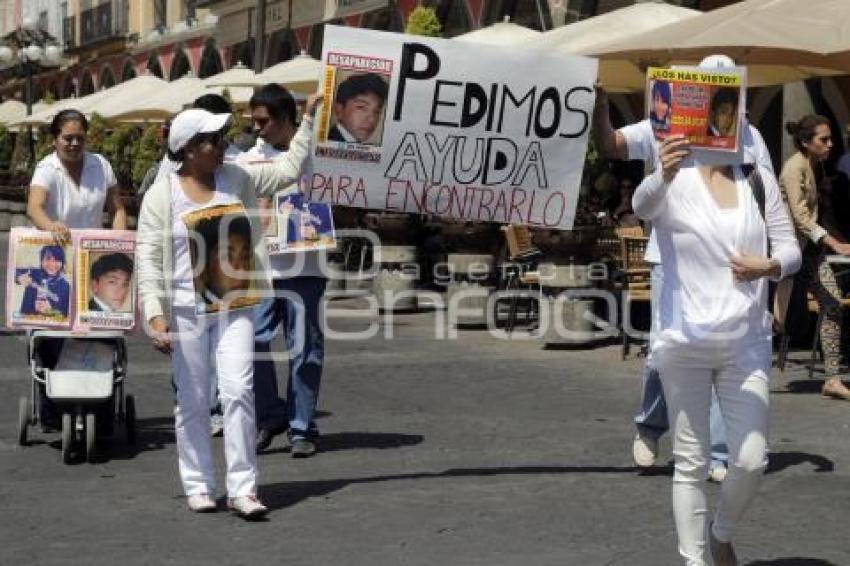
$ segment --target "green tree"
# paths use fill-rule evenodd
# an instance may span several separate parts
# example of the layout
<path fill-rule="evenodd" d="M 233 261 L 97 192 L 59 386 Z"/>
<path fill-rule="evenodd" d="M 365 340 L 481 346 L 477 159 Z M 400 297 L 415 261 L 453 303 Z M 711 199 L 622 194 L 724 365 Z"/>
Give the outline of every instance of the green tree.
<path fill-rule="evenodd" d="M 49 155 L 54 150 L 53 139 L 48 130 L 47 127 L 40 127 L 37 131 L 37 138 L 35 146 L 35 157 L 31 168 L 34 170 L 36 164 Z"/>
<path fill-rule="evenodd" d="M 14 136 L 4 124 L 0 124 L 0 171 L 8 171 L 11 167 L 11 160 L 14 149 Z"/>
<path fill-rule="evenodd" d="M 143 132 L 140 139 L 136 145 L 136 149 L 132 163 L 132 180 L 134 185 L 138 187 L 150 167 L 159 161 L 161 150 L 159 136 L 159 126 L 156 124 L 150 124 Z"/>
<path fill-rule="evenodd" d="M 441 37 L 442 27 L 434 9 L 429 7 L 417 6 L 409 15 L 405 30 L 405 34 L 434 37 Z"/>
<path fill-rule="evenodd" d="M 103 153 L 103 146 L 108 133 L 105 119 L 95 111 L 91 116 L 86 138 L 86 149 L 91 152 L 98 153 Z"/>

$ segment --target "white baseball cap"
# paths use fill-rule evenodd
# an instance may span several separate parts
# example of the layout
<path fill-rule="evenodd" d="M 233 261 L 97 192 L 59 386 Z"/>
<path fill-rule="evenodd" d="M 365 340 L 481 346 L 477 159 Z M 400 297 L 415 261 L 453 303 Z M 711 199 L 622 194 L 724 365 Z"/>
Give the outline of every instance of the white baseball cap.
<path fill-rule="evenodd" d="M 216 132 L 222 130 L 231 118 L 231 114 L 214 114 L 202 109 L 191 108 L 181 112 L 172 121 L 169 133 L 168 146 L 172 152 L 177 152 L 184 148 L 191 139 L 198 134 Z"/>
<path fill-rule="evenodd" d="M 698 64 L 699 68 L 712 69 L 733 68 L 736 66 L 734 61 L 729 56 L 721 54 L 714 54 L 706 57 Z"/>

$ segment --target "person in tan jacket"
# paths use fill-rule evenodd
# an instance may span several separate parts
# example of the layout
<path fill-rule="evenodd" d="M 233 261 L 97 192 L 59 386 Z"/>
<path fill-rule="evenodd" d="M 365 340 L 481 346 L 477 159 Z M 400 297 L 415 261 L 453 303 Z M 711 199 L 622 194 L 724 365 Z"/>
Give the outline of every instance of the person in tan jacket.
<path fill-rule="evenodd" d="M 825 177 L 823 165 L 833 146 L 828 118 L 816 115 L 807 115 L 795 123 L 790 123 L 786 126 L 793 139 L 798 151 L 785 162 L 780 177 L 780 185 L 796 230 L 803 254 L 803 265 L 794 284 L 807 285 L 815 297 L 824 316 L 820 331 L 820 338 L 824 355 L 826 380 L 822 390 L 822 395 L 850 401 L 850 390 L 842 382 L 839 374 L 841 327 L 842 316 L 840 305 L 841 291 L 836 282 L 835 275 L 825 257 L 828 253 L 850 255 L 850 244 L 841 242 L 818 223 L 818 198 L 819 188 Z M 778 317 L 781 323 L 784 318 L 784 308 L 780 307 Z"/>

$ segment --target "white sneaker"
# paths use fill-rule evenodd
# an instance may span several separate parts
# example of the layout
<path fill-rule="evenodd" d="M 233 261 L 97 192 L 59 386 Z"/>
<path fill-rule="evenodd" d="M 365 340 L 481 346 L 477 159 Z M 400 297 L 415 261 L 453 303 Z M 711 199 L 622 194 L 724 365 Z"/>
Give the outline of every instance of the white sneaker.
<path fill-rule="evenodd" d="M 216 511 L 217 507 L 215 500 L 208 494 L 203 493 L 187 496 L 187 502 L 190 510 L 197 513 L 208 513 Z"/>
<path fill-rule="evenodd" d="M 633 443 L 633 457 L 635 464 L 639 467 L 649 467 L 655 464 L 658 453 L 658 440 L 641 434 L 639 431 L 635 437 Z"/>
<path fill-rule="evenodd" d="M 718 483 L 722 483 L 725 479 L 727 475 L 728 471 L 726 465 L 720 462 L 712 462 L 710 469 L 709 474 L 708 480 L 714 482 Z"/>
<path fill-rule="evenodd" d="M 259 518 L 268 513 L 268 508 L 261 503 L 255 495 L 247 495 L 228 499 L 228 507 L 238 515 L 246 519 L 254 519 Z"/>

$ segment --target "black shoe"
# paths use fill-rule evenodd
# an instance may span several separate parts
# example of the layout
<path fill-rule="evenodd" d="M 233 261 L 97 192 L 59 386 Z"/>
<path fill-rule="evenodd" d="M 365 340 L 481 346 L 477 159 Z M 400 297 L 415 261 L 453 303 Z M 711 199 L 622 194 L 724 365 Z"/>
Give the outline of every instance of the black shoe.
<path fill-rule="evenodd" d="M 269 447 L 275 435 L 270 429 L 259 428 L 257 432 L 256 443 L 256 452 L 260 453 L 265 450 Z"/>
<path fill-rule="evenodd" d="M 313 456 L 317 451 L 317 447 L 314 442 L 305 438 L 297 437 L 291 441 L 292 446 L 291 449 L 291 456 L 294 458 L 307 458 Z"/>

